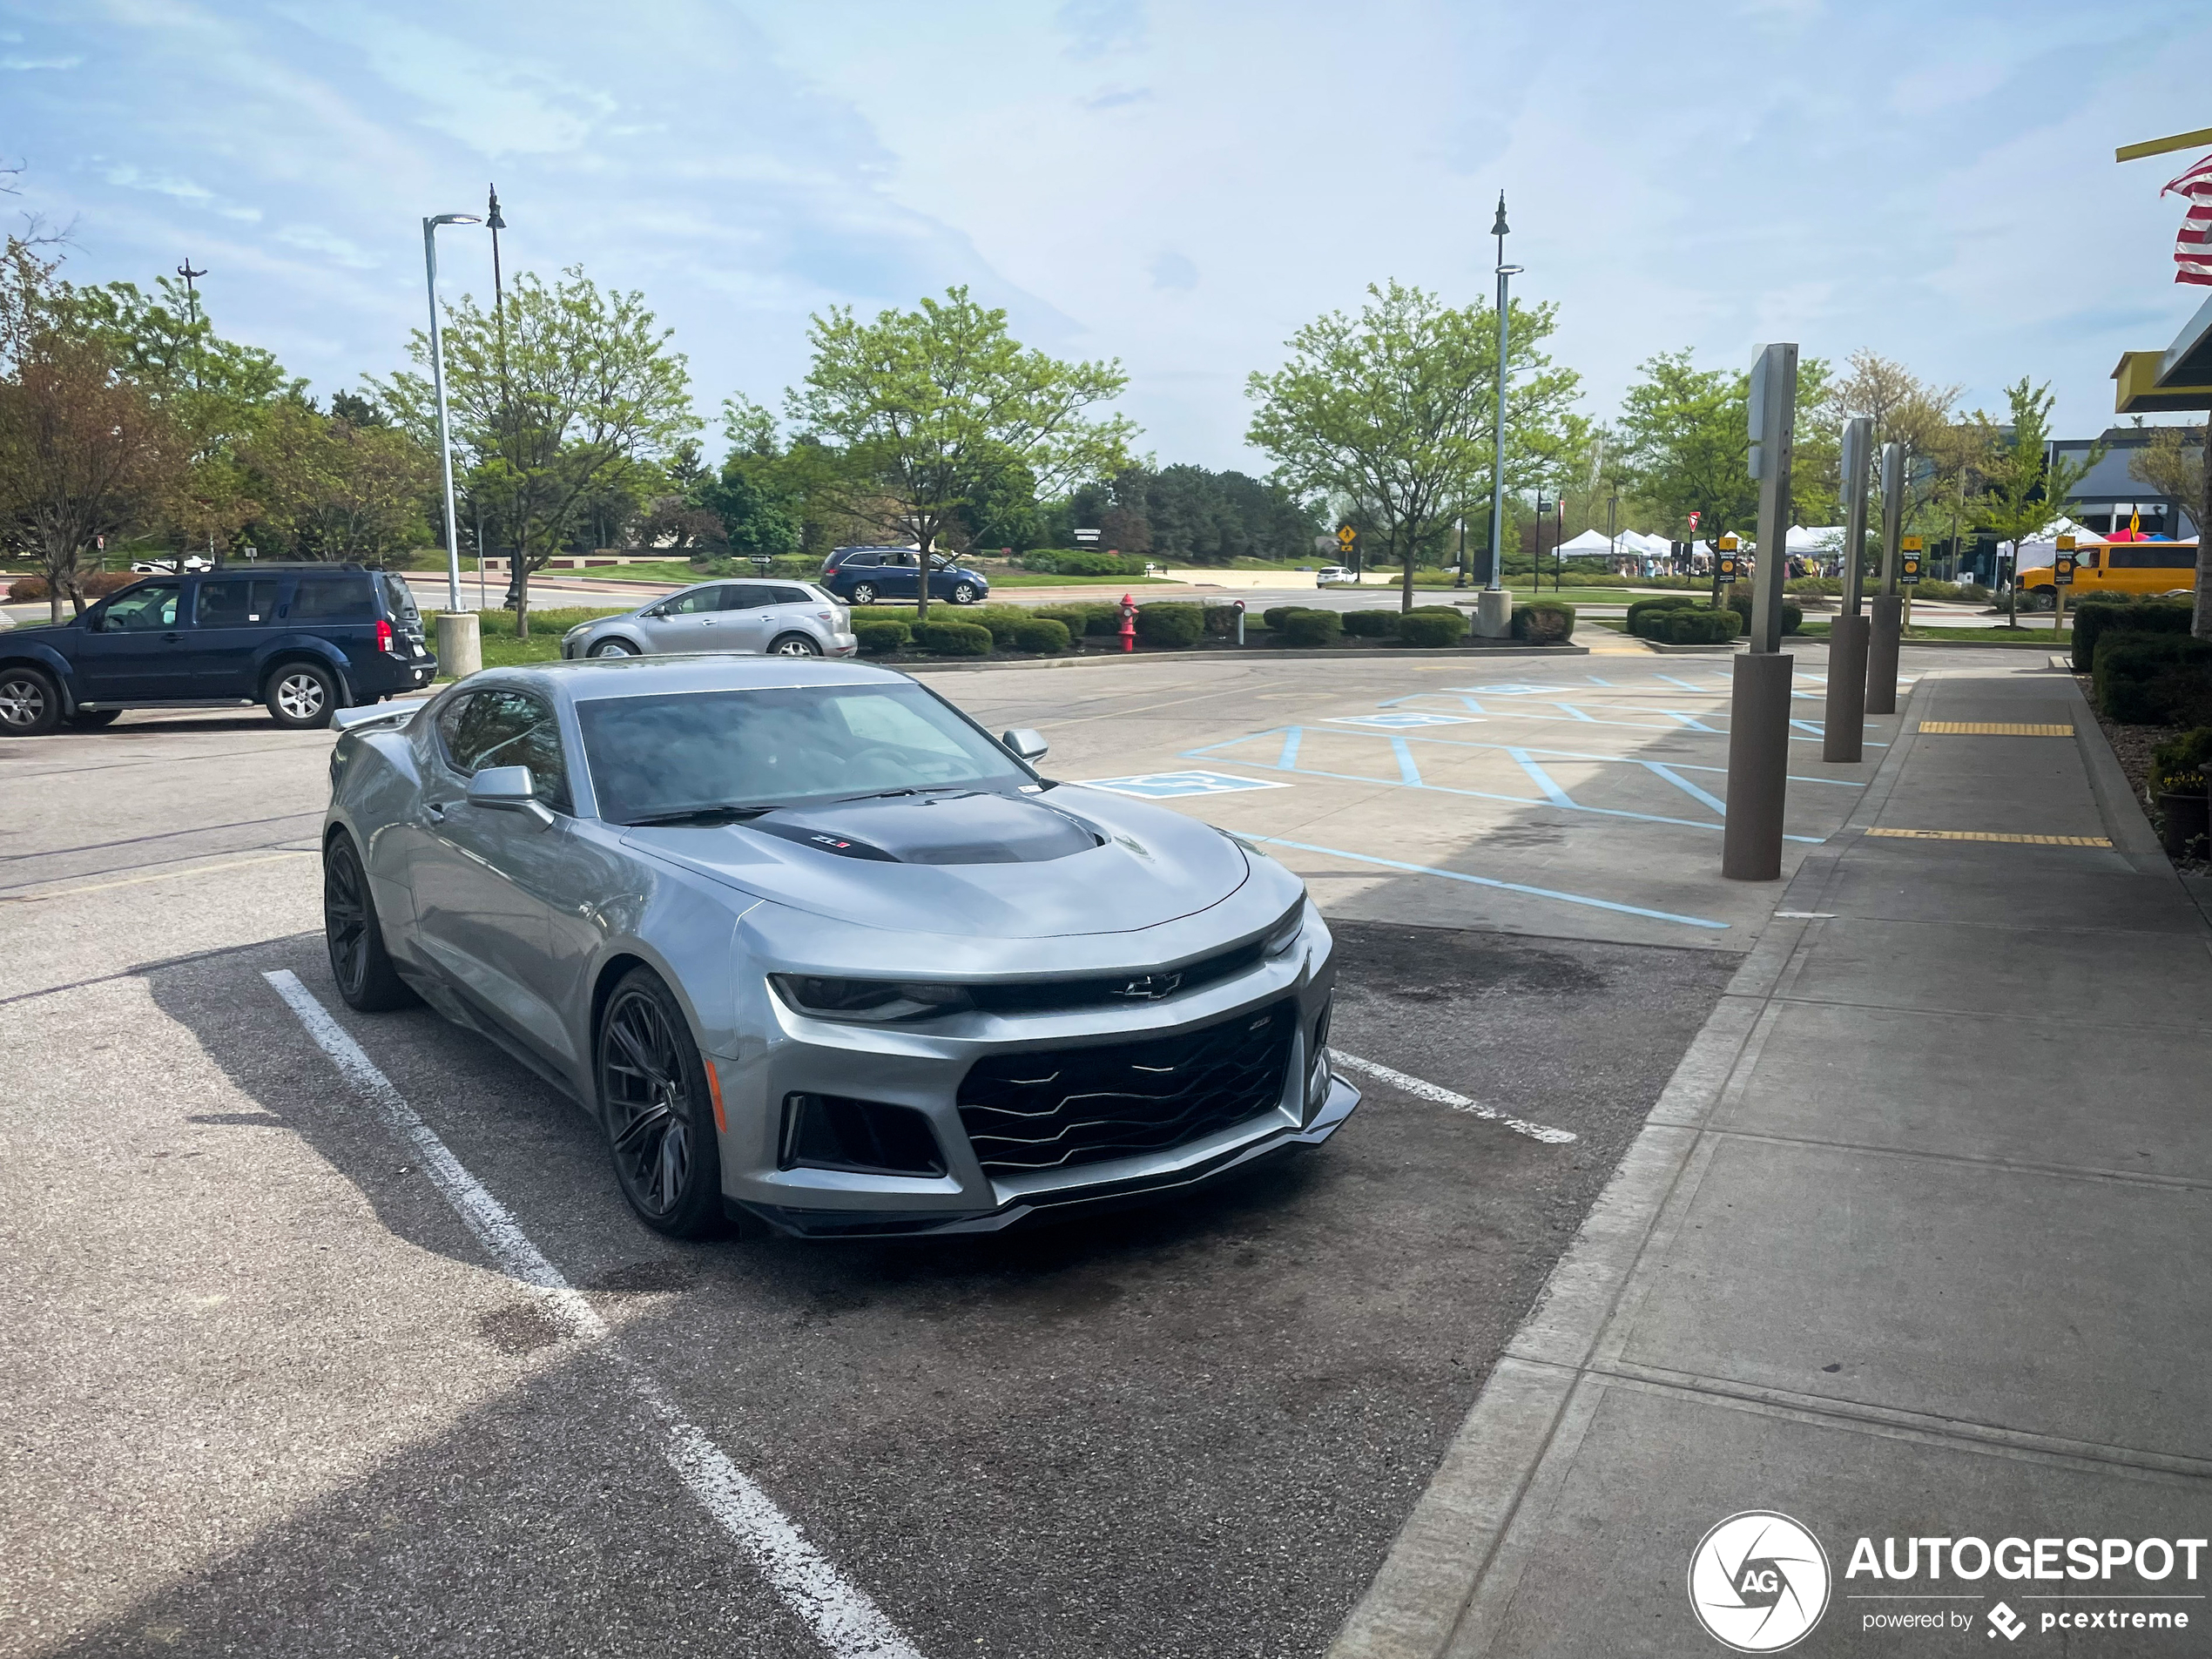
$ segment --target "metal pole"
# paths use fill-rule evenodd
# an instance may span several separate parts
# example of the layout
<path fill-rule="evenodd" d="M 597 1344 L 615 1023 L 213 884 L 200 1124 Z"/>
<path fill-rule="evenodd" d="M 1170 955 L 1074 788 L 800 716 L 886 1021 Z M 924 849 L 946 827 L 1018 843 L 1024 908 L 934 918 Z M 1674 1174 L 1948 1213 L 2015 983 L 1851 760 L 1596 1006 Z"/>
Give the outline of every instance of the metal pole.
<path fill-rule="evenodd" d="M 486 552 L 484 542 L 482 509 L 481 499 L 472 502 L 475 512 L 476 533 L 476 552 L 479 578 L 479 610 L 485 609 L 487 601 L 485 569 L 486 565 Z"/>
<path fill-rule="evenodd" d="M 1728 879 L 1765 881 L 1779 878 L 1786 792 L 1792 658 L 1779 650 L 1786 531 L 1789 522 L 1797 355 L 1794 343 L 1766 347 L 1757 367 L 1755 475 L 1759 482 L 1758 564 L 1755 573 L 1750 646 L 1734 663 L 1723 873 Z"/>
<path fill-rule="evenodd" d="M 1507 399 L 1509 352 L 1509 278 L 1518 268 L 1505 263 L 1503 240 L 1508 233 L 1504 194 L 1501 191 L 1492 234 L 1497 239 L 1496 279 L 1497 350 L 1494 419 L 1494 470 L 1487 578 L 1475 610 L 1475 633 L 1487 637 L 1501 637 L 1510 631 L 1511 605 L 1502 583 L 1502 563 L 1505 478 Z"/>
<path fill-rule="evenodd" d="M 1881 446 L 1881 587 L 1871 607 L 1871 615 L 1866 669 L 1865 712 L 1871 714 L 1890 714 L 1897 711 L 1897 674 L 1903 605 L 1897 582 L 1903 504 L 1905 445 L 1892 442 Z"/>
<path fill-rule="evenodd" d="M 1846 570 L 1844 608 L 1831 626 L 1822 759 L 1830 762 L 1858 762 L 1862 759 L 1865 705 L 1865 672 L 1869 626 L 1862 604 L 1862 572 L 1873 423 L 1871 417 L 1860 416 L 1845 422 L 1841 445 L 1841 479 L 1845 510 Z"/>
<path fill-rule="evenodd" d="M 1463 589 L 1467 585 L 1468 573 L 1464 515 L 1455 520 L 1458 545 L 1458 569 L 1454 586 Z"/>
<path fill-rule="evenodd" d="M 458 612 L 462 607 L 457 541 L 457 516 L 453 477 L 448 412 L 443 381 L 442 341 L 437 293 L 435 233 L 439 219 L 425 217 L 423 226 L 435 399 L 437 410 L 448 563 L 448 610 Z"/>

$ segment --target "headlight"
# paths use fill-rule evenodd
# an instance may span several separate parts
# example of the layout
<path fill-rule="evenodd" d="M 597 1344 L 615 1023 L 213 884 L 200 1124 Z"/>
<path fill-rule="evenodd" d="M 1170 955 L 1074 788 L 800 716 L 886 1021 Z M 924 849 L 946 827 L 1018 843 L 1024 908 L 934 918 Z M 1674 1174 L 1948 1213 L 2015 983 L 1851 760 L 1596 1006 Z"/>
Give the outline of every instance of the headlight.
<path fill-rule="evenodd" d="M 1297 942 L 1303 930 L 1306 905 L 1302 898 L 1298 905 L 1271 931 L 1264 944 L 1264 955 L 1269 959 L 1286 954 Z"/>
<path fill-rule="evenodd" d="M 796 1011 L 815 1017 L 876 1023 L 902 1021 L 963 1011 L 973 1006 L 967 990 L 954 985 L 772 974 L 770 981 L 784 1001 Z"/>

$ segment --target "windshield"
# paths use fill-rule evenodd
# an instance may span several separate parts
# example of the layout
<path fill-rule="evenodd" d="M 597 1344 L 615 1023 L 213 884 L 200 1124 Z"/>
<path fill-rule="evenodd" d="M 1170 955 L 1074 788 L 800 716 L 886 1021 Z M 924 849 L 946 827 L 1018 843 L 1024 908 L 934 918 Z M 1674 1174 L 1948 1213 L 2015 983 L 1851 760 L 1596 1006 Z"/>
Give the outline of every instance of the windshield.
<path fill-rule="evenodd" d="M 838 686 L 791 687 L 590 699 L 577 705 L 585 753 L 602 819 L 628 824 L 718 808 L 768 807 L 912 789 L 965 786 L 1007 791 L 1033 779 L 998 745 L 921 687 L 910 685 L 876 684 Z"/>

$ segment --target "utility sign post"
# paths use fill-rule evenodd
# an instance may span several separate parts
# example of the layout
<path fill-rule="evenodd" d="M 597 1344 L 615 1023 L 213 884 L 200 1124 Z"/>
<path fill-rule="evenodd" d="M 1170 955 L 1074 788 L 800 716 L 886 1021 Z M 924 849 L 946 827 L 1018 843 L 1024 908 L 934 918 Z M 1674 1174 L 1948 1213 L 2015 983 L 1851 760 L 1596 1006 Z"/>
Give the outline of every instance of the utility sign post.
<path fill-rule="evenodd" d="M 1359 573 L 1358 553 L 1358 531 L 1347 523 L 1339 524 L 1335 534 L 1341 556 L 1351 563 L 1355 573 Z"/>
<path fill-rule="evenodd" d="M 2054 569 L 2055 596 L 2054 639 L 2064 634 L 2066 605 L 2068 588 L 2074 583 L 2077 563 L 2075 555 L 2076 539 L 2072 534 L 2061 534 L 2057 537 Z"/>
<path fill-rule="evenodd" d="M 1903 590 L 1900 632 L 1910 629 L 1912 589 L 1921 579 L 1923 543 L 1920 536 L 1902 536 L 1899 546 L 1898 582 Z"/>
<path fill-rule="evenodd" d="M 1780 651 L 1785 538 L 1790 513 L 1798 350 L 1793 343 L 1766 346 L 1753 370 L 1750 385 L 1750 472 L 1759 484 L 1758 556 L 1754 573 L 1749 649 L 1734 660 L 1723 875 L 1730 880 L 1769 880 L 1779 878 L 1786 784 L 1793 658 Z"/>

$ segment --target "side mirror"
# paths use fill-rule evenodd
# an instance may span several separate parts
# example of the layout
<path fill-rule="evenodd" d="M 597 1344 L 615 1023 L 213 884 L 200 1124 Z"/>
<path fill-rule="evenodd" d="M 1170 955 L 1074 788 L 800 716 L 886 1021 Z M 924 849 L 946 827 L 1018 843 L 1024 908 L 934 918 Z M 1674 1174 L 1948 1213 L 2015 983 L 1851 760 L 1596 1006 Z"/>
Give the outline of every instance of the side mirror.
<path fill-rule="evenodd" d="M 643 617 L 651 619 L 658 619 L 668 614 L 664 606 L 661 604 L 654 604 L 642 610 L 638 614 Z"/>
<path fill-rule="evenodd" d="M 553 822 L 551 813 L 536 799 L 534 779 L 526 765 L 512 765 L 482 768 L 470 777 L 466 797 L 469 805 L 481 809 L 525 813 L 544 827 Z"/>
<path fill-rule="evenodd" d="M 1035 729 L 1010 729 L 1002 733 L 1001 742 L 1005 748 L 1024 761 L 1034 761 L 1042 758 L 1049 751 L 1049 742 Z"/>

